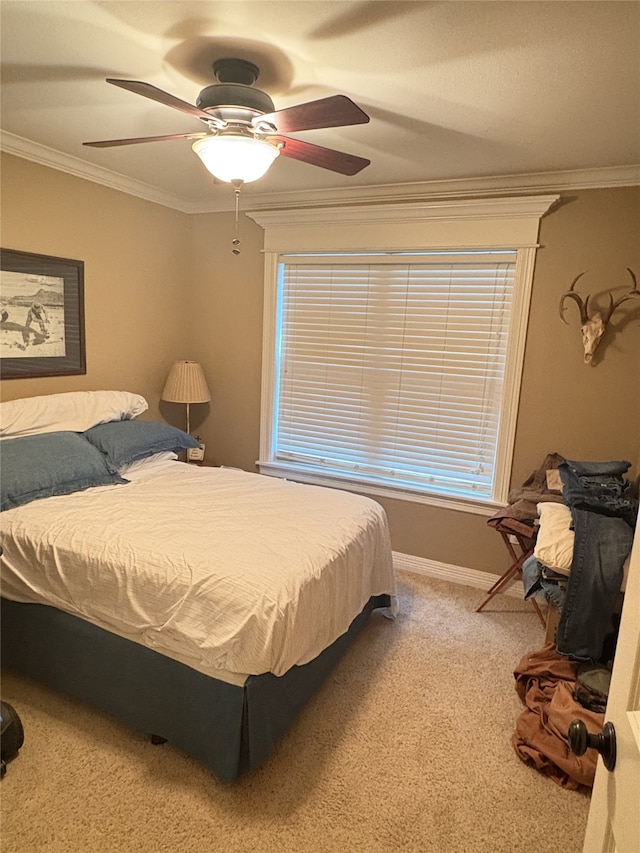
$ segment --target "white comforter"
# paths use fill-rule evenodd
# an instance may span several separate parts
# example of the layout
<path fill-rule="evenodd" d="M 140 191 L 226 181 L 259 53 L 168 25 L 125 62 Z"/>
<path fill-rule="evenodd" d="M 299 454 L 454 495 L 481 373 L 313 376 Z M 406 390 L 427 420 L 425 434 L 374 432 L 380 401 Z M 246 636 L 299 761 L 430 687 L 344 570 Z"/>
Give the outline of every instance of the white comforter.
<path fill-rule="evenodd" d="M 0 514 L 4 554 L 2 560 L 2 596 L 21 602 L 47 603 L 163 653 L 209 675 L 240 683 L 247 675 L 271 672 L 281 676 L 292 666 L 310 661 L 344 632 L 372 594 L 395 593 L 390 543 L 385 513 L 373 500 L 341 491 L 289 482 L 233 469 L 196 467 L 175 461 L 156 460 L 129 472 L 129 484 L 95 488 L 68 496 L 45 498 Z"/>

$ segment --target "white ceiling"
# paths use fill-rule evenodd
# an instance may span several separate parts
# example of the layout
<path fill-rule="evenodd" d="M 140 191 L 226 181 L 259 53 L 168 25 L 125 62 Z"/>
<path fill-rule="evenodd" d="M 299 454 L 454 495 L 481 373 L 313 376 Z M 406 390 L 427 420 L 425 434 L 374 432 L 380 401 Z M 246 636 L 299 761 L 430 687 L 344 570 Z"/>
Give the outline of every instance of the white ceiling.
<path fill-rule="evenodd" d="M 280 156 L 264 179 L 243 188 L 244 204 L 264 205 L 279 199 L 325 199 L 348 192 L 354 200 L 390 190 L 421 193 L 550 183 L 548 173 L 579 172 L 587 182 L 637 183 L 640 160 L 640 2 L 446 2 L 271 0 L 215 2 L 180 0 L 107 2 L 79 0 L 1 0 L 2 149 L 189 211 L 225 209 L 233 207 L 233 189 L 213 181 L 185 140 L 102 149 L 83 148 L 83 141 L 202 131 L 201 121 L 105 82 L 106 76 L 146 81 L 192 104 L 203 87 L 216 82 L 210 67 L 216 58 L 234 56 L 249 59 L 262 69 L 256 85 L 271 94 L 277 109 L 338 93 L 349 95 L 372 118 L 368 125 L 301 132 L 299 138 L 371 159 L 371 165 L 355 177 L 346 177 Z"/>

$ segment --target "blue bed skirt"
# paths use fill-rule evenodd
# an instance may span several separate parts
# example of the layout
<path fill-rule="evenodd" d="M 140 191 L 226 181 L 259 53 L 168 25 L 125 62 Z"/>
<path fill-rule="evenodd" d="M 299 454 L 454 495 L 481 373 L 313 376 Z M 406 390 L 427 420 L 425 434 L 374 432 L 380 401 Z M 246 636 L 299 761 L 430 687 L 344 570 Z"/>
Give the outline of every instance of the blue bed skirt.
<path fill-rule="evenodd" d="M 49 606 L 1 600 L 2 666 L 14 669 L 56 690 L 91 704 L 136 729 L 164 739 L 201 761 L 222 780 L 231 781 L 267 760 L 277 741 L 343 655 L 374 609 L 389 606 L 389 595 L 373 596 L 345 633 L 307 665 L 294 667 L 280 678 L 270 674 L 249 677 L 243 686 L 231 685 L 204 675 L 151 649 L 124 639 L 90 623 Z"/>

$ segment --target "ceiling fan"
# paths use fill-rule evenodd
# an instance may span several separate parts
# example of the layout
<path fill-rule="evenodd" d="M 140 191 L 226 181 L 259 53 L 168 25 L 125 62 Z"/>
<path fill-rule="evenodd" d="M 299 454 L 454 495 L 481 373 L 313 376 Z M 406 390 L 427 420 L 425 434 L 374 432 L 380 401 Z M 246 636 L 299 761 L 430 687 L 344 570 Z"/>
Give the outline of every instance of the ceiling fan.
<path fill-rule="evenodd" d="M 194 106 L 148 83 L 140 81 L 108 78 L 106 82 L 133 92 L 197 118 L 207 126 L 206 132 L 190 133 L 88 142 L 82 145 L 100 148 L 151 142 L 184 139 L 196 140 L 191 146 L 209 171 L 220 180 L 237 185 L 256 180 L 264 175 L 279 154 L 348 176 L 355 175 L 369 164 L 371 160 L 289 137 L 286 133 L 367 123 L 370 117 L 345 95 L 336 95 L 276 111 L 269 95 L 253 86 L 259 75 L 259 68 L 248 60 L 222 57 L 212 65 L 218 83 L 202 89 Z"/>

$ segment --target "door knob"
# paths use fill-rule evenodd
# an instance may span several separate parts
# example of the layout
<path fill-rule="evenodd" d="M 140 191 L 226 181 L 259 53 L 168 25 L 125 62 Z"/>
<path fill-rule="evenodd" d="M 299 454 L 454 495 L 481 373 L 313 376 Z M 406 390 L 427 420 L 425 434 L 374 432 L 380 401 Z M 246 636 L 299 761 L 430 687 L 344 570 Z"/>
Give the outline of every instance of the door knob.
<path fill-rule="evenodd" d="M 614 725 L 610 722 L 605 722 L 601 733 L 593 734 L 589 733 L 585 723 L 579 719 L 571 721 L 568 732 L 569 745 L 573 753 L 579 756 L 583 755 L 589 747 L 595 749 L 602 757 L 604 765 L 608 771 L 613 771 L 616 763 L 616 738 Z"/>

